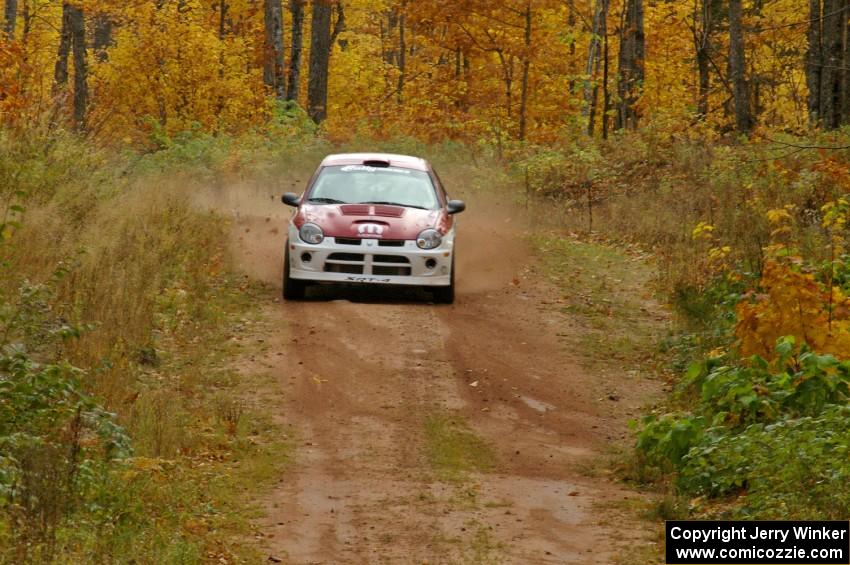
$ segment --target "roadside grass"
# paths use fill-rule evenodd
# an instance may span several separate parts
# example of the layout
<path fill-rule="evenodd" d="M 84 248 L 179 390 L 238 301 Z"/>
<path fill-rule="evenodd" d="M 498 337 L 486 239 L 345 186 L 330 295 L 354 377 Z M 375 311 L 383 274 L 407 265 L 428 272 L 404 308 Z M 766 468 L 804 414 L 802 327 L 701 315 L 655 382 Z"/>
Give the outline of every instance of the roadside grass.
<path fill-rule="evenodd" d="M 256 562 L 260 560 L 250 523 L 254 495 L 279 476 L 292 451 L 288 438 L 273 419 L 273 384 L 269 376 L 238 371 L 237 363 L 261 349 L 262 319 L 257 305 L 268 292 L 233 272 L 229 252 L 229 228 L 225 218 L 196 209 L 190 197 L 222 164 L 217 157 L 181 160 L 177 154 L 145 157 L 112 154 L 68 135 L 33 133 L 25 139 L 0 134 L 0 171 L 7 182 L 0 193 L 7 209 L 21 207 L 13 230 L 4 231 L 0 249 L 0 290 L 4 345 L 13 346 L 31 363 L 79 367 L 80 385 L 95 407 L 127 441 L 126 451 L 115 451 L 72 411 L 59 413 L 47 402 L 39 413 L 32 411 L 26 396 L 1 398 L 2 423 L 16 435 L 0 438 L 11 448 L 0 456 L 0 491 L 0 560 L 12 562 L 140 562 L 145 563 Z M 70 387 L 60 372 L 52 372 L 56 387 Z M 40 485 L 33 498 L 21 485 Z M 59 476 L 74 476 L 74 481 L 50 479 Z M 17 438 L 33 437 L 23 445 Z M 50 457 L 59 448 L 62 458 Z"/>
<path fill-rule="evenodd" d="M 604 241 L 583 239 L 575 235 L 543 230 L 530 238 L 537 252 L 543 273 L 560 291 L 551 304 L 562 312 L 577 331 L 564 332 L 561 337 L 574 352 L 576 360 L 587 370 L 602 375 L 638 382 L 642 379 L 670 378 L 669 353 L 661 346 L 672 333 L 668 314 L 653 301 L 654 266 L 647 255 L 634 246 L 619 245 Z M 632 451 L 619 444 L 611 444 L 602 458 L 584 464 L 581 471 L 588 476 L 610 475 L 622 479 L 632 474 L 631 470 L 637 467 Z M 659 563 L 658 543 L 631 544 L 620 551 L 616 561 L 625 565 L 641 563 Z M 649 509 L 636 507 L 630 502 L 624 507 L 599 509 L 601 513 L 625 514 L 648 521 L 649 529 L 654 529 L 657 522 L 649 515 Z M 601 384 L 597 394 L 609 401 L 620 400 L 615 392 L 616 384 Z M 663 512 L 663 500 L 656 502 L 654 495 L 646 504 Z"/>
<path fill-rule="evenodd" d="M 647 256 L 636 248 L 583 240 L 576 236 L 545 232 L 531 236 L 531 241 L 539 256 L 544 275 L 559 288 L 560 294 L 551 304 L 567 316 L 581 331 L 561 334 L 577 352 L 576 357 L 587 369 L 619 369 L 648 376 L 661 367 L 658 344 L 667 333 L 667 315 L 654 304 L 651 288 L 654 272 Z"/>
<path fill-rule="evenodd" d="M 464 418 L 457 414 L 436 412 L 427 416 L 424 423 L 425 441 L 425 452 L 429 463 L 440 479 L 459 486 L 468 479 L 469 472 L 487 472 L 493 469 L 496 463 L 496 453 L 486 441 L 476 435 Z"/>

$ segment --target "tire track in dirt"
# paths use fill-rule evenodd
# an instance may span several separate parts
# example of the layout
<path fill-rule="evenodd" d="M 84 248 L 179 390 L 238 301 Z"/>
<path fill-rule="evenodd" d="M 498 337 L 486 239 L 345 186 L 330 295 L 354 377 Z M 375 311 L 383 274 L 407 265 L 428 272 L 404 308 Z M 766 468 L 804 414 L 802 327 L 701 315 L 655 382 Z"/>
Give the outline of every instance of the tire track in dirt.
<path fill-rule="evenodd" d="M 262 502 L 268 515 L 257 523 L 270 555 L 287 563 L 610 563 L 622 545 L 641 541 L 641 532 L 628 515 L 616 508 L 635 496 L 603 477 L 590 477 L 586 469 L 596 463 L 606 445 L 625 433 L 625 413 L 643 403 L 649 393 L 633 383 L 619 416 L 604 416 L 597 399 L 606 386 L 582 369 L 556 336 L 566 328 L 563 316 L 542 306 L 555 291 L 529 269 L 529 251 L 521 241 L 521 227 L 509 204 L 497 202 L 478 207 L 474 201 L 461 220 L 459 246 L 459 295 L 457 305 L 448 307 L 429 305 L 425 293 L 400 290 L 322 288 L 305 302 L 284 304 L 271 296 L 266 313 L 280 330 L 268 338 L 268 357 L 259 362 L 273 366 L 286 400 L 280 408 L 283 420 L 295 430 L 297 443 L 293 466 L 281 480 L 280 487 Z M 498 458 L 492 473 L 471 473 L 463 483 L 442 482 L 430 467 L 424 450 L 424 421 L 437 410 L 463 415 L 475 432 L 493 446 Z M 236 224 L 242 265 L 254 276 L 278 284 L 284 216 L 271 217 L 241 214 Z"/>

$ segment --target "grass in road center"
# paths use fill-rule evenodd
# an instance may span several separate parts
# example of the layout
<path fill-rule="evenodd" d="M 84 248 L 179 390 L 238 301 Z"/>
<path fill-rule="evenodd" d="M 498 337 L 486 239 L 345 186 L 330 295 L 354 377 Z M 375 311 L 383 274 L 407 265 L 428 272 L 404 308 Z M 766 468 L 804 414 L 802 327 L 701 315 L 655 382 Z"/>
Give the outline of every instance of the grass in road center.
<path fill-rule="evenodd" d="M 494 468 L 496 461 L 495 452 L 487 442 L 475 434 L 464 418 L 457 414 L 437 412 L 426 417 L 424 425 L 426 444 L 425 448 L 428 461 L 441 479 L 448 482 L 461 483 L 469 472 L 487 472 Z"/>

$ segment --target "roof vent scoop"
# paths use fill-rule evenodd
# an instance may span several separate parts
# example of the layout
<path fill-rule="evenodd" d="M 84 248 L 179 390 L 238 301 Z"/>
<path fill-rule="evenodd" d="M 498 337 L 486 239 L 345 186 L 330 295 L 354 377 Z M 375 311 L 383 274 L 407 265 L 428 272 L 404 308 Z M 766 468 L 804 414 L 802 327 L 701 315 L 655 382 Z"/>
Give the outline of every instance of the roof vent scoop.
<path fill-rule="evenodd" d="M 383 160 L 364 160 L 363 165 L 371 167 L 380 168 L 389 168 L 390 166 L 389 161 Z"/>

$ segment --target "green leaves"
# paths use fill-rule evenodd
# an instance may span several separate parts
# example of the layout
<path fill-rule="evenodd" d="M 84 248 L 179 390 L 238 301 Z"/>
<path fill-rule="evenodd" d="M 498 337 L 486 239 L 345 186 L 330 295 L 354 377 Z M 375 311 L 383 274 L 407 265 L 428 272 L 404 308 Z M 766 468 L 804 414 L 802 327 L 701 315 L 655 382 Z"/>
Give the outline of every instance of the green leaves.
<path fill-rule="evenodd" d="M 755 356 L 742 365 L 722 365 L 714 359 L 692 365 L 683 381 L 685 388 L 698 394 L 698 404 L 692 412 L 646 417 L 638 434 L 637 448 L 647 462 L 666 472 L 677 472 L 677 488 L 684 493 L 720 496 L 746 492 L 746 503 L 741 511 L 760 518 L 801 517 L 793 511 L 800 510 L 813 517 L 827 516 L 801 507 L 812 504 L 812 499 L 827 495 L 822 485 L 840 485 L 850 477 L 850 464 L 846 457 L 850 444 L 850 423 L 844 423 L 850 413 L 850 361 L 840 361 L 831 355 L 818 355 L 804 346 L 798 352 L 793 338 L 781 338 L 776 345 L 777 358 L 772 364 Z M 799 488 L 811 479 L 814 468 L 817 485 L 802 495 Z M 841 507 L 846 514 L 850 497 L 849 491 Z"/>

